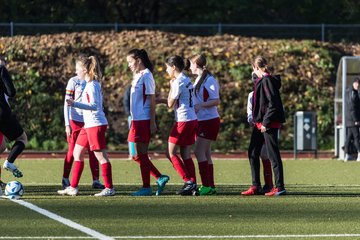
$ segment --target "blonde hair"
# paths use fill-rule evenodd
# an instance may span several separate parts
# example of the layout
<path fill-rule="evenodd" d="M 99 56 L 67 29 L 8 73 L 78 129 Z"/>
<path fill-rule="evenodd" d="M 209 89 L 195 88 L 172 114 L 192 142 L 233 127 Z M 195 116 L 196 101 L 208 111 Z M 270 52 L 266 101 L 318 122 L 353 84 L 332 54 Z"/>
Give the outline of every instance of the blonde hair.
<path fill-rule="evenodd" d="M 91 81 L 95 79 L 99 81 L 101 80 L 103 76 L 101 70 L 99 63 L 96 57 L 95 56 L 91 56 L 87 57 L 83 55 L 80 55 L 77 60 L 77 62 L 79 62 L 83 65 L 86 70 L 86 72 L 90 77 Z"/>

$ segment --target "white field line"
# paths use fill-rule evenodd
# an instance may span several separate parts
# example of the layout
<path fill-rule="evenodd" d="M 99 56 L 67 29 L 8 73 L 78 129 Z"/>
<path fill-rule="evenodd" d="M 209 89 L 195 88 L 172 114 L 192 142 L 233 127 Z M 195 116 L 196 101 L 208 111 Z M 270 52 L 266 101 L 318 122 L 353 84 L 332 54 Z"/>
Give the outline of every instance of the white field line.
<path fill-rule="evenodd" d="M 254 239 L 261 238 L 259 239 L 274 238 L 287 238 L 285 239 L 292 238 L 325 238 L 348 237 L 360 237 L 360 234 L 286 234 L 282 235 L 223 235 L 219 236 L 211 235 L 201 235 L 169 236 L 119 236 L 107 237 L 114 239 Z M 99 237 L 92 237 L 70 236 L 46 236 L 22 237 L 24 236 L 18 237 L 12 237 L 0 236 L 0 239 L 93 239 Z"/>
<path fill-rule="evenodd" d="M 26 202 L 22 200 L 15 200 L 9 199 L 13 202 L 23 206 L 41 214 L 49 218 L 59 222 L 67 226 L 82 232 L 88 235 L 97 239 L 106 240 L 111 240 L 114 238 L 105 235 L 101 233 L 86 227 L 70 220 L 53 213 L 47 210 L 41 208 L 35 205 L 28 202 Z"/>

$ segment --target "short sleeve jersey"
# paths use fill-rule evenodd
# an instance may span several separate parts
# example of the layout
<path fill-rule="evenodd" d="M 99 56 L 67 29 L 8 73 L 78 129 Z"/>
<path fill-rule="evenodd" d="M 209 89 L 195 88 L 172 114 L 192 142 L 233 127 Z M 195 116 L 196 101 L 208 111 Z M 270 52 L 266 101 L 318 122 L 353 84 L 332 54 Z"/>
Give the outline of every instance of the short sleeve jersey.
<path fill-rule="evenodd" d="M 171 93 L 170 97 L 176 100 L 174 107 L 175 114 L 175 118 L 176 122 L 185 122 L 189 121 L 196 120 L 197 118 L 194 107 L 194 90 L 193 85 L 190 79 L 184 74 L 180 73 L 178 77 L 172 82 L 171 87 Z"/>
<path fill-rule="evenodd" d="M 82 95 L 82 102 L 74 102 L 74 107 L 78 108 L 83 109 L 84 124 L 84 128 L 96 127 L 97 126 L 107 125 L 108 123 L 103 110 L 103 98 L 100 83 L 96 80 L 92 81 L 87 83 L 86 84 L 84 91 Z"/>
<path fill-rule="evenodd" d="M 84 122 L 83 118 L 83 114 L 81 109 L 75 108 L 67 105 L 66 100 L 67 99 L 73 99 L 74 101 L 81 102 L 82 94 L 84 90 L 86 84 L 86 80 L 81 80 L 77 77 L 72 77 L 68 82 L 66 89 L 64 108 L 64 114 L 65 126 L 69 126 L 70 124 L 70 120 L 76 121 L 79 122 Z"/>
<path fill-rule="evenodd" d="M 150 99 L 148 95 L 155 95 L 155 82 L 152 74 L 149 69 L 144 69 L 146 70 L 141 71 L 135 75 L 133 79 L 131 84 L 130 101 L 130 111 L 132 120 L 149 120 L 151 117 L 151 104 Z"/>
<path fill-rule="evenodd" d="M 194 103 L 197 104 L 206 102 L 210 100 L 220 99 L 219 92 L 219 86 L 218 82 L 213 76 L 209 75 L 207 75 L 205 80 L 204 81 L 201 85 L 198 92 L 196 92 L 195 97 Z M 199 121 L 214 119 L 219 117 L 217 106 L 211 106 L 213 107 L 206 108 L 202 108 L 197 112 L 197 116 Z M 194 86 L 195 87 L 199 83 L 200 75 L 196 80 Z"/>

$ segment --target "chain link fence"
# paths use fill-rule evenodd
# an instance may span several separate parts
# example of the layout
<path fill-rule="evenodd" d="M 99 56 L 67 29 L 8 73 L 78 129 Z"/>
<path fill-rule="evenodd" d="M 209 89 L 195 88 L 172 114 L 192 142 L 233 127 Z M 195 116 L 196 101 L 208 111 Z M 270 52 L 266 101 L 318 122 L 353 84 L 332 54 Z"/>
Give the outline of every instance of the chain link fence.
<path fill-rule="evenodd" d="M 38 23 L 11 23 L 0 23 L 0 36 L 30 35 L 45 34 L 50 34 L 68 32 L 95 31 L 109 31 L 138 30 L 156 30 L 193 35 L 206 36 L 220 34 L 231 34 L 252 37 L 286 39 L 296 39 L 300 40 L 309 39 L 333 42 L 360 42 L 360 24 L 220 24 L 222 23 L 214 24 L 122 24 L 118 23 L 108 24 L 98 24 L 94 23 L 88 24 L 81 23 L 77 24 L 60 24 Z"/>

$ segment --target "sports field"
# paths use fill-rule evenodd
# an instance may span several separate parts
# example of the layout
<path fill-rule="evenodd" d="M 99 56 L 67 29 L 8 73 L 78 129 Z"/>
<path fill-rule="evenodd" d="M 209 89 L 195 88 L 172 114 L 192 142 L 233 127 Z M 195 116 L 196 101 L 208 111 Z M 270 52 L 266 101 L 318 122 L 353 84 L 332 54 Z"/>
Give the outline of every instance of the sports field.
<path fill-rule="evenodd" d="M 59 190 L 63 164 L 61 160 L 25 160 L 21 159 L 16 162 L 25 175 L 20 181 L 24 184 L 25 193 L 21 201 L 0 200 L 0 239 L 26 238 L 31 239 L 89 239 L 93 238 L 134 239 L 294 239 L 360 239 L 360 163 L 354 162 L 345 163 L 335 160 L 284 160 L 285 180 L 288 195 L 279 197 L 254 196 L 250 197 L 240 196 L 240 192 L 248 188 L 250 181 L 249 161 L 239 160 L 215 160 L 216 179 L 218 192 L 218 196 L 178 196 L 173 193 L 183 185 L 169 162 L 165 160 L 155 161 L 155 165 L 164 173 L 169 175 L 171 179 L 162 196 L 142 197 L 130 197 L 130 193 L 140 187 L 140 176 L 138 166 L 132 161 L 112 161 L 114 178 L 117 196 L 107 198 L 96 198 L 91 195 L 97 192 L 91 189 L 91 180 L 89 166 L 85 166 L 80 188 L 80 195 L 75 197 L 58 196 L 55 190 Z M 7 181 L 15 179 L 7 172 L 2 172 L 3 180 Z"/>

